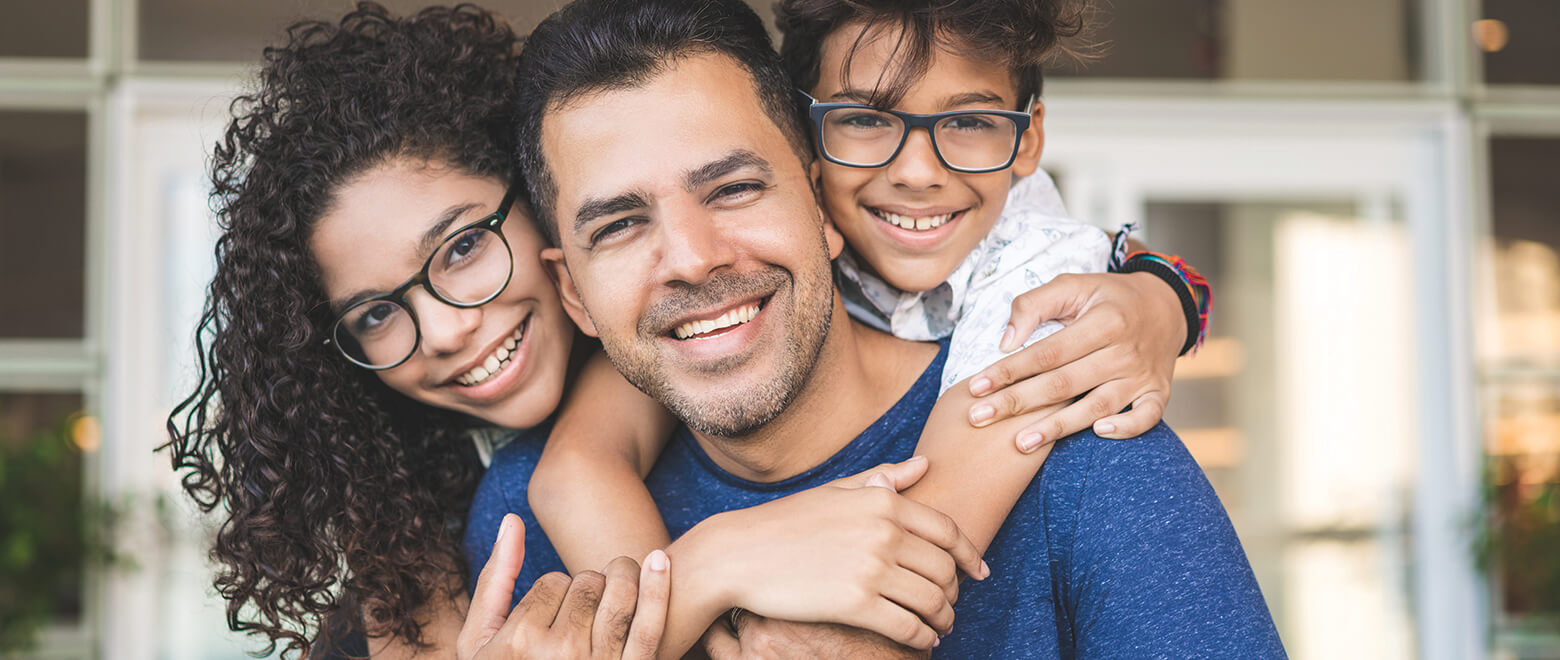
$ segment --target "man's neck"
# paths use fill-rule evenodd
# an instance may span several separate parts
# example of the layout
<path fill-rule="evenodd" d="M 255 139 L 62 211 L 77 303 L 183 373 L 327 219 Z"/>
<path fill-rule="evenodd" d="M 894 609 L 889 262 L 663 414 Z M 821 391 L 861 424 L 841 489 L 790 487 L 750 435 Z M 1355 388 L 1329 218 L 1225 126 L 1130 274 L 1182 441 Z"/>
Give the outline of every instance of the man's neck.
<path fill-rule="evenodd" d="M 916 381 L 937 354 L 937 345 L 901 340 L 852 321 L 837 293 L 834 298 L 831 326 L 811 374 L 796 397 L 779 416 L 755 432 L 739 438 L 725 438 L 694 432 L 694 437 L 717 465 L 738 477 L 757 482 L 772 482 L 790 478 L 822 463 L 841 450 L 893 406 Z"/>

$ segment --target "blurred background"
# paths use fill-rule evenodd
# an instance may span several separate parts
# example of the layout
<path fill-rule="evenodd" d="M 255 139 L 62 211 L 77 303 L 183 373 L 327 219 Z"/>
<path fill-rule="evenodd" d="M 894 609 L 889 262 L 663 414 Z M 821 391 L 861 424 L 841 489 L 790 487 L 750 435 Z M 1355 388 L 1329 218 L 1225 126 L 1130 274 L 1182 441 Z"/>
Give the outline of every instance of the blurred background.
<path fill-rule="evenodd" d="M 1290 652 L 1296 658 L 1560 658 L 1560 3 L 1555 0 L 1113 0 L 1100 14 L 1101 57 L 1085 66 L 1058 62 L 1046 85 L 1047 166 L 1075 215 L 1110 229 L 1134 221 L 1151 247 L 1183 255 L 1211 279 L 1216 293 L 1212 336 L 1201 352 L 1181 362 L 1168 417 L 1212 479 L 1234 520 Z M 298 17 L 336 17 L 351 7 L 345 0 L 5 0 L 0 29 L 0 573 L 0 656 L 52 658 L 240 658 L 264 645 L 228 632 L 204 554 L 212 524 L 195 516 L 161 453 L 164 416 L 191 383 L 190 335 L 211 267 L 213 232 L 203 168 L 235 92 L 245 87 L 261 48 Z M 488 0 L 526 30 L 559 1 Z M 391 8 L 410 12 L 424 3 L 394 0 Z"/>

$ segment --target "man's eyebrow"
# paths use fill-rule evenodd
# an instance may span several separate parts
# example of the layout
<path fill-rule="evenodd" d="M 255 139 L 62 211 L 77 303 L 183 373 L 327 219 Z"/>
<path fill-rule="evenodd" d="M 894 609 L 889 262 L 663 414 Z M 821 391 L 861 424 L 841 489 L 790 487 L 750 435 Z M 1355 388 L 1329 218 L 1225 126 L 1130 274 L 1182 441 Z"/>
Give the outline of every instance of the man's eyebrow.
<path fill-rule="evenodd" d="M 451 224 L 462 215 L 478 207 L 477 203 L 468 203 L 463 205 L 456 205 L 448 208 L 439 215 L 437 221 L 426 230 L 418 244 L 418 255 L 427 255 L 446 237 L 445 233 Z"/>
<path fill-rule="evenodd" d="M 587 198 L 577 211 L 574 223 L 574 231 L 579 232 L 583 227 L 600 218 L 611 215 L 637 209 L 645 208 L 649 206 L 648 196 L 640 191 L 630 191 L 608 198 Z"/>
<path fill-rule="evenodd" d="M 735 171 L 746 168 L 755 169 L 767 177 L 773 174 L 769 162 L 750 150 L 737 150 L 726 156 L 689 171 L 684 178 L 685 191 L 695 192 L 712 182 Z"/>

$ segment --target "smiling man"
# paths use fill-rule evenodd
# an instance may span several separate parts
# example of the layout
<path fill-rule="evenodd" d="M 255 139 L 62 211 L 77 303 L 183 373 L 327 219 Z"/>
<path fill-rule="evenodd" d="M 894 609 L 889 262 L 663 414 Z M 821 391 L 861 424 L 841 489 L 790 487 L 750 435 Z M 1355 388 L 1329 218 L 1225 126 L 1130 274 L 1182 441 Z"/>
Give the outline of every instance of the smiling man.
<path fill-rule="evenodd" d="M 673 411 L 684 423 L 646 480 L 673 537 L 674 582 L 716 570 L 678 549 L 701 522 L 725 511 L 761 504 L 880 464 L 908 459 L 936 397 L 946 346 L 900 340 L 852 321 L 833 288 L 830 262 L 843 248 L 842 238 L 821 216 L 813 186 L 812 152 L 760 20 L 739 0 L 617 2 L 580 0 L 542 24 L 529 40 L 520 78 L 522 161 L 539 223 L 559 248 L 550 252 L 565 308 L 585 332 L 600 338 L 611 361 L 629 381 Z M 1153 656 L 1281 657 L 1283 650 L 1232 527 L 1202 473 L 1171 432 L 1162 426 L 1130 445 L 1083 434 L 1061 441 L 985 552 L 993 577 L 961 587 L 956 624 L 937 650 L 952 657 Z M 533 524 L 523 494 L 537 452 L 515 447 L 497 455 L 473 506 L 467 549 L 474 573 L 485 562 L 498 517 L 511 509 Z M 710 624 L 709 612 L 691 614 L 675 583 L 667 640 L 671 645 Z M 520 586 L 561 565 L 543 538 L 530 538 Z"/>

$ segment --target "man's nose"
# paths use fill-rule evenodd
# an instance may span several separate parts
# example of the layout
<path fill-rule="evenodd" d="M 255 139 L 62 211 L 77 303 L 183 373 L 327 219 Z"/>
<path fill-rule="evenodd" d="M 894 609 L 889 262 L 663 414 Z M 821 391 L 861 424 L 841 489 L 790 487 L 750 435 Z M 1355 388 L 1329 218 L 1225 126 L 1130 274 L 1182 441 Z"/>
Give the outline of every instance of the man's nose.
<path fill-rule="evenodd" d="M 662 241 L 659 268 L 662 282 L 703 283 L 713 272 L 734 264 L 735 251 L 718 224 L 720 218 L 702 207 L 669 212 L 660 224 Z"/>
<path fill-rule="evenodd" d="M 912 190 L 922 190 L 940 186 L 946 183 L 948 173 L 936 155 L 930 132 L 923 128 L 911 128 L 906 138 L 906 142 L 898 155 L 884 167 L 888 181 L 894 185 Z"/>
<path fill-rule="evenodd" d="M 407 293 L 406 298 L 417 315 L 421 338 L 419 350 L 431 357 L 456 354 L 468 347 L 474 333 L 481 325 L 483 312 L 481 307 L 473 308 L 461 308 L 446 304 L 427 293 L 423 287 L 418 287 Z"/>

